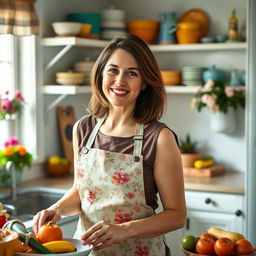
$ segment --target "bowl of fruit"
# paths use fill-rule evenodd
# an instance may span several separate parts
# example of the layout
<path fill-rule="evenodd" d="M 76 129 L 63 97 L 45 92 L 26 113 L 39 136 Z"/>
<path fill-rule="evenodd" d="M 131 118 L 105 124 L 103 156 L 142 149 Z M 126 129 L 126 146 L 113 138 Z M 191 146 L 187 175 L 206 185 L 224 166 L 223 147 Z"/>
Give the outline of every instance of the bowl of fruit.
<path fill-rule="evenodd" d="M 62 177 L 66 175 L 69 171 L 70 167 L 70 162 L 66 158 L 53 155 L 47 161 L 44 166 L 48 174 L 53 177 Z"/>
<path fill-rule="evenodd" d="M 10 228 L 10 232 L 15 232 L 17 235 L 17 243 L 14 247 L 13 254 L 11 255 L 18 256 L 32 256 L 30 255 L 38 256 L 43 255 L 48 256 L 52 255 L 65 256 L 85 256 L 89 255 L 92 249 L 92 245 L 83 245 L 81 240 L 68 238 L 64 238 L 62 230 L 60 226 L 50 221 L 40 227 L 37 234 L 32 233 L 27 229 L 23 222 L 17 220 L 9 221 L 6 225 L 7 233 Z"/>
<path fill-rule="evenodd" d="M 207 230 L 207 232 L 203 233 L 198 237 L 191 235 L 185 235 L 182 239 L 181 248 L 185 256 L 228 256 L 256 256 L 256 247 L 240 233 L 228 231 L 216 227 L 212 227 Z"/>

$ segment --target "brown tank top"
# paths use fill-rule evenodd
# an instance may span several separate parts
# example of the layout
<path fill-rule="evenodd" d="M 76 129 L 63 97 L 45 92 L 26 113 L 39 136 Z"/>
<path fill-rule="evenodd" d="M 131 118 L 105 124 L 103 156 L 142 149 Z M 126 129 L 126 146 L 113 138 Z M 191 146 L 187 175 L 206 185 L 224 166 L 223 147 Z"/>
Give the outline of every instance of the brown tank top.
<path fill-rule="evenodd" d="M 154 209 L 158 208 L 157 198 L 157 194 L 158 190 L 154 178 L 154 164 L 155 160 L 156 152 L 157 139 L 160 132 L 163 128 L 168 128 L 165 124 L 158 121 L 152 121 L 144 128 L 143 151 L 143 163 L 144 185 L 145 195 L 146 199 L 146 203 Z M 128 154 L 132 154 L 133 152 L 134 143 L 133 136 L 129 137 L 120 137 L 110 136 L 103 134 L 99 131 L 96 136 L 95 140 L 92 147 L 112 152 L 116 152 Z M 78 132 L 78 137 L 79 153 L 81 150 L 85 146 L 91 132 L 97 121 L 93 115 L 86 115 L 79 120 L 77 132 Z M 174 133 L 177 143 L 178 143 L 176 134 L 172 131 Z"/>

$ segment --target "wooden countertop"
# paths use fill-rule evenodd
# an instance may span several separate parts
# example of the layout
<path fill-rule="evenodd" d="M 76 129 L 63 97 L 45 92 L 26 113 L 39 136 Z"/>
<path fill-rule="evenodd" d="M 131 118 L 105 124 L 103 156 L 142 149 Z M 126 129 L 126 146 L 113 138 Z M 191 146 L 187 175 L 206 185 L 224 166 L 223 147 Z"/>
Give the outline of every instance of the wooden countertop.
<path fill-rule="evenodd" d="M 244 173 L 232 172 L 227 171 L 227 172 L 220 176 L 210 178 L 206 177 L 202 178 L 194 177 L 193 178 L 189 177 L 185 177 L 185 189 L 188 190 L 207 192 L 233 193 L 236 194 L 244 194 Z M 54 178 L 46 177 L 29 180 L 23 182 L 21 187 L 25 189 L 31 187 L 46 187 L 55 188 L 66 189 L 70 188 L 73 182 L 73 175 L 68 176 L 63 178 Z M 9 188 L 0 188 L 0 192 L 1 194 L 6 192 L 9 193 Z"/>

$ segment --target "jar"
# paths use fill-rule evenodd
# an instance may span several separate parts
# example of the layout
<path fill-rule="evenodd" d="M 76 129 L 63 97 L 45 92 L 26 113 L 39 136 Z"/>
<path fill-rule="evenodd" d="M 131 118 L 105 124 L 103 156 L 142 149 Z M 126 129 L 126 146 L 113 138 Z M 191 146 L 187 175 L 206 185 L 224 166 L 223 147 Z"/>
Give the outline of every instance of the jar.
<path fill-rule="evenodd" d="M 179 44 L 186 44 L 199 43 L 200 39 L 201 32 L 200 31 L 200 24 L 197 22 L 180 22 L 182 23 L 178 23 L 177 38 Z"/>

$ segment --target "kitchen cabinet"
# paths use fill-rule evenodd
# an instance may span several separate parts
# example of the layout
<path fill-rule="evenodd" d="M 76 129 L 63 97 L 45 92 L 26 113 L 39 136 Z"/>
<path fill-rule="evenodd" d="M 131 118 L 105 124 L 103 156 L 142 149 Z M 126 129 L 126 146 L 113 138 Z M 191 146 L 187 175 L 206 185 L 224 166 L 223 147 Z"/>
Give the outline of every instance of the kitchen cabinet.
<path fill-rule="evenodd" d="M 186 191 L 186 200 L 188 212 L 187 221 L 185 228 L 185 234 L 190 234 L 198 236 L 202 233 L 206 232 L 209 227 L 218 227 L 227 230 L 238 232 L 244 234 L 245 230 L 244 228 L 245 216 L 243 211 L 244 207 L 244 196 L 237 194 L 231 194 L 215 193 L 192 191 Z"/>

